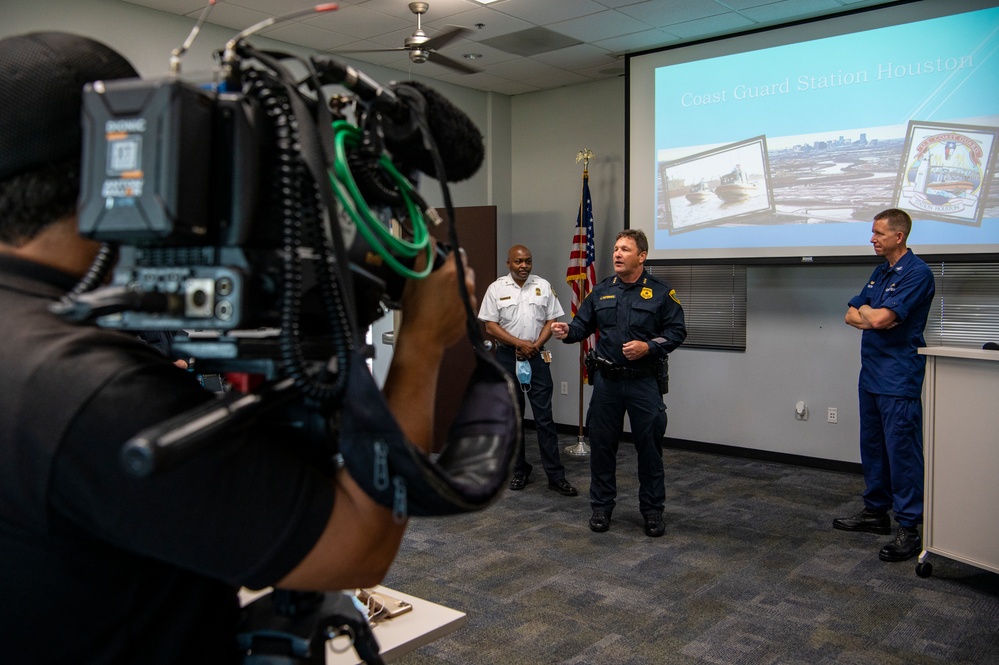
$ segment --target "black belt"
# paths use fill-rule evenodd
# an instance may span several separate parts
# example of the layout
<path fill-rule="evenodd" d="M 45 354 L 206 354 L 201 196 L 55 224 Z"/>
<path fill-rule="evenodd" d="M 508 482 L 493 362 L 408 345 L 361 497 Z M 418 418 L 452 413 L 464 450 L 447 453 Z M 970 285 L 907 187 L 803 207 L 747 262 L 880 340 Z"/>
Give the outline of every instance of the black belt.
<path fill-rule="evenodd" d="M 598 371 L 610 380 L 634 379 L 657 375 L 657 369 L 655 365 L 649 366 L 633 367 L 598 365 Z"/>

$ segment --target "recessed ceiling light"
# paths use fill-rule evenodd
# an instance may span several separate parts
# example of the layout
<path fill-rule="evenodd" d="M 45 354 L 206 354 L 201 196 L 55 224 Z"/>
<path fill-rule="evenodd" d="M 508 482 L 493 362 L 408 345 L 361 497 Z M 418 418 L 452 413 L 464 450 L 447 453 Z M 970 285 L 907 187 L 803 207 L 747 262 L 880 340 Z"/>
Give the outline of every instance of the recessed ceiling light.
<path fill-rule="evenodd" d="M 503 0 L 469 0 L 472 2 L 476 4 L 485 5 L 493 4 L 495 3 L 505 1 Z"/>

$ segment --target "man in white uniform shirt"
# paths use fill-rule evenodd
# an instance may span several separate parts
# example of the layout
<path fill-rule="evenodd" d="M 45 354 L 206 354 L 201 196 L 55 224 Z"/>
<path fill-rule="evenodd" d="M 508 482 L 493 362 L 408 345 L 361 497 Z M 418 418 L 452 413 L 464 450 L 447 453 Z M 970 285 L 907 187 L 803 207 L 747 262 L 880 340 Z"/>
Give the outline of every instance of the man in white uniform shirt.
<path fill-rule="evenodd" d="M 522 392 L 517 396 L 522 414 L 525 407 L 523 393 L 525 389 L 532 407 L 543 467 L 548 478 L 548 487 L 564 496 L 577 496 L 577 490 L 565 479 L 565 469 L 560 459 L 557 432 L 552 415 L 553 383 L 550 370 L 551 354 L 543 347 L 551 336 L 551 324 L 564 313 L 549 282 L 532 274 L 532 254 L 524 245 L 515 245 L 509 250 L 506 264 L 511 272 L 495 281 L 487 288 L 478 316 L 485 324 L 487 333 L 499 342 L 495 359 L 517 379 L 517 360 L 530 363 L 531 375 L 529 384 L 522 384 Z M 522 490 L 529 481 L 532 467 L 526 460 L 525 451 L 521 448 L 510 484 L 510 490 Z"/>

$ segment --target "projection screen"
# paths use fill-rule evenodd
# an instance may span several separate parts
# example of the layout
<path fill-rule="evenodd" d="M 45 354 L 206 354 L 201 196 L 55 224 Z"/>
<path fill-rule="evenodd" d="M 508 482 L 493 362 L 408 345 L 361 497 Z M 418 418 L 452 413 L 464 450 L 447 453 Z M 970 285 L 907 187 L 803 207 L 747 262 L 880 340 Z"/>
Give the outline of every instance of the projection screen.
<path fill-rule="evenodd" d="M 910 245 L 923 256 L 975 258 L 999 254 L 999 180 L 996 167 L 999 150 L 999 11 L 994 0 L 923 0 L 628 57 L 627 100 L 628 148 L 628 226 L 646 231 L 652 260 L 802 262 L 871 258 L 870 231 L 872 216 L 889 207 L 905 208 L 915 220 Z"/>

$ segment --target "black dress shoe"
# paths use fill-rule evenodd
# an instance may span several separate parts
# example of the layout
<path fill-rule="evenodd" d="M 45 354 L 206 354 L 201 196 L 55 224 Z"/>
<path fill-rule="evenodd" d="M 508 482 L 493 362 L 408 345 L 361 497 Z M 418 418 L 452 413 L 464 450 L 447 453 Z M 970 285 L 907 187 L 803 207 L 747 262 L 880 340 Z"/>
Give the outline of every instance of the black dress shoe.
<path fill-rule="evenodd" d="M 660 537 L 664 535 L 665 531 L 665 525 L 661 514 L 644 514 L 645 525 L 644 530 L 646 535 L 650 537 Z"/>
<path fill-rule="evenodd" d="M 899 527 L 895 539 L 882 548 L 879 554 L 879 558 L 883 561 L 892 562 L 896 562 L 905 561 L 915 556 L 921 551 L 922 547 L 921 537 L 917 527 Z"/>
<path fill-rule="evenodd" d="M 833 519 L 833 524 L 834 528 L 848 531 L 859 531 L 887 535 L 891 533 L 891 522 L 890 518 L 886 512 L 881 513 L 865 509 L 851 517 Z"/>
<path fill-rule="evenodd" d="M 564 496 L 571 497 L 577 496 L 578 494 L 577 490 L 564 478 L 554 481 L 549 481 L 548 488 L 557 492 Z"/>
<path fill-rule="evenodd" d="M 589 521 L 589 526 L 592 531 L 600 533 L 608 531 L 610 523 L 610 513 L 603 510 L 594 510 Z"/>
<path fill-rule="evenodd" d="M 529 481 L 529 476 L 522 474 L 515 474 L 512 478 L 509 485 L 509 489 L 515 491 L 523 490 Z"/>

